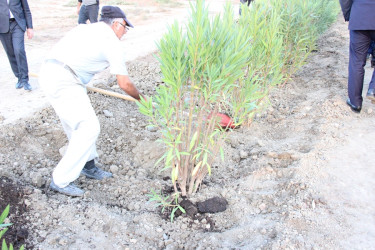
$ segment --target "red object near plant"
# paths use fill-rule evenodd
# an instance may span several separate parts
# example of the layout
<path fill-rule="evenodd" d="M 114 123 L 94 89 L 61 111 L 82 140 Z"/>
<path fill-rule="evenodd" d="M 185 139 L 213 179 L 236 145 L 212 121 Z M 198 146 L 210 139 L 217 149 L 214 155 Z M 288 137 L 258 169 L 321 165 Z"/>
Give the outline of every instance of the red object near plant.
<path fill-rule="evenodd" d="M 236 127 L 232 119 L 227 114 L 221 113 L 216 113 L 215 116 L 219 121 L 219 124 L 221 128 L 226 129 L 232 129 L 236 128 Z M 211 113 L 208 117 L 208 119 L 211 119 L 213 114 Z"/>

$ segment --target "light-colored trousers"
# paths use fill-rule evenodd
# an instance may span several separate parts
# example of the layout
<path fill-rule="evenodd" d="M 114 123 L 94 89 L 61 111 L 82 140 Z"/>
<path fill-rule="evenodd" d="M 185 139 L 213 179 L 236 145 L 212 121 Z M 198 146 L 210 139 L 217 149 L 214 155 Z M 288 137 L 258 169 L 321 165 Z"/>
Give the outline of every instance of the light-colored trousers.
<path fill-rule="evenodd" d="M 47 62 L 41 68 L 39 81 L 40 85 L 61 121 L 64 130 L 69 140 L 69 143 L 65 154 L 59 162 L 52 175 L 54 183 L 61 188 L 65 187 L 78 178 L 86 162 L 98 157 L 96 149 L 96 141 L 100 132 L 100 124 L 91 104 L 90 100 L 87 95 L 86 87 L 70 72 L 62 66 Z"/>

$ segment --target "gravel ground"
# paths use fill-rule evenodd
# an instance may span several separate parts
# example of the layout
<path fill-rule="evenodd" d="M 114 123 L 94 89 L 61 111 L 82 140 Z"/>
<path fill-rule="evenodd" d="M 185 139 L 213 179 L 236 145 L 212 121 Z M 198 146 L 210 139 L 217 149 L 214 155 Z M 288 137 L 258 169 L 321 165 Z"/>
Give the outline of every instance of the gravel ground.
<path fill-rule="evenodd" d="M 353 114 L 345 104 L 348 54 L 348 31 L 341 17 L 320 39 L 317 52 L 309 56 L 307 64 L 283 87 L 271 92 L 269 107 L 256 117 L 250 126 L 245 126 L 231 132 L 225 146 L 225 161 L 216 164 L 213 168 L 213 174 L 205 180 L 201 190 L 191 198 L 191 202 L 200 202 L 216 196 L 225 198 L 229 203 L 225 212 L 198 214 L 194 217 L 180 215 L 172 224 L 148 199 L 147 194 L 152 190 L 170 190 L 171 183 L 167 173 L 161 172 L 159 167 L 154 165 L 161 153 L 161 146 L 155 141 L 160 137 L 159 131 L 147 128 L 146 118 L 138 112 L 136 104 L 95 93 L 88 93 L 101 124 L 101 134 L 97 143 L 100 158 L 98 165 L 115 175 L 112 179 L 97 181 L 80 177 L 75 183 L 87 191 L 83 198 L 71 198 L 48 190 L 51 174 L 59 159 L 67 140 L 57 117 L 52 108 L 48 106 L 36 112 L 31 116 L 0 126 L 0 178 L 1 209 L 8 202 L 12 207 L 10 221 L 15 223 L 10 229 L 8 239 L 18 245 L 25 243 L 28 249 L 374 249 L 375 243 L 374 187 L 375 181 L 375 172 L 372 158 L 369 152 L 373 151 L 375 117 L 372 104 L 366 100 L 361 114 Z M 161 81 L 158 63 L 152 54 L 132 61 L 128 64 L 130 75 L 139 88 L 148 95 L 152 95 Z M 107 72 L 100 75 L 97 87 L 121 92 Z"/>

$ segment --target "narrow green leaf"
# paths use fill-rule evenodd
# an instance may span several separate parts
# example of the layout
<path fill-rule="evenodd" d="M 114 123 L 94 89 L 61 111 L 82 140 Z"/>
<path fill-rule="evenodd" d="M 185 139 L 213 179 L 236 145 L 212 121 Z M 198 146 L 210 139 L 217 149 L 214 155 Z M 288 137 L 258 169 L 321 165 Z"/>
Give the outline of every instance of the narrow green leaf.
<path fill-rule="evenodd" d="M 209 163 L 206 163 L 206 165 L 208 170 L 208 174 L 211 175 L 211 167 Z"/>
<path fill-rule="evenodd" d="M 191 142 L 190 141 L 189 151 L 191 151 L 193 147 L 194 146 L 198 135 L 198 131 L 196 131 L 193 136 Z"/>
<path fill-rule="evenodd" d="M 221 159 L 224 163 L 224 151 L 222 147 L 220 147 L 220 153 Z"/>
<path fill-rule="evenodd" d="M 3 239 L 2 246 L 2 250 L 8 250 L 8 249 L 5 239 Z"/>
<path fill-rule="evenodd" d="M 10 205 L 7 205 L 7 206 L 2 213 L 0 217 L 0 224 L 2 224 L 7 216 L 8 216 L 9 211 L 10 207 Z"/>
<path fill-rule="evenodd" d="M 178 206 L 178 210 L 179 208 L 182 213 L 186 213 L 185 209 L 179 205 Z"/>
<path fill-rule="evenodd" d="M 12 225 L 12 223 L 7 223 L 9 224 L 0 224 L 0 229 L 3 228 L 7 227 Z"/>
<path fill-rule="evenodd" d="M 0 240 L 2 237 L 8 229 L 6 229 L 8 228 L 4 229 L 1 231 L 0 232 Z"/>
<path fill-rule="evenodd" d="M 178 209 L 178 207 L 177 207 L 173 208 L 173 209 L 171 213 L 171 222 L 173 222 L 174 217 L 175 213 Z"/>

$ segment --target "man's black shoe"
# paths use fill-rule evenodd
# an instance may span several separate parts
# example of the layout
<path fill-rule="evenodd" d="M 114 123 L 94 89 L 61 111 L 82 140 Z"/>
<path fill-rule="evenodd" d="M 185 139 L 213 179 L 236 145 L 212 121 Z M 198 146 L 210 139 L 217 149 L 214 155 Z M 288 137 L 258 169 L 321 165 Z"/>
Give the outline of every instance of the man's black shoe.
<path fill-rule="evenodd" d="M 17 88 L 15 89 L 20 89 L 24 87 L 24 84 L 22 82 L 18 81 L 15 86 Z"/>
<path fill-rule="evenodd" d="M 105 178 L 109 178 L 113 176 L 112 173 L 105 171 L 101 169 L 96 166 L 94 160 L 90 160 L 92 161 L 87 162 L 81 172 L 81 174 L 85 175 L 86 177 L 98 180 L 101 180 Z"/>
<path fill-rule="evenodd" d="M 372 101 L 375 101 L 375 89 L 369 89 L 366 95 L 367 98 Z"/>
<path fill-rule="evenodd" d="M 24 89 L 29 91 L 33 90 L 32 89 L 31 85 L 27 82 L 24 82 L 23 85 Z"/>
<path fill-rule="evenodd" d="M 361 109 L 361 106 L 358 107 L 354 105 L 351 103 L 349 97 L 346 102 L 347 104 L 352 110 L 353 111 L 357 113 L 360 113 Z"/>
<path fill-rule="evenodd" d="M 58 187 L 55 183 L 54 183 L 53 178 L 50 184 L 50 189 L 54 190 L 55 191 L 59 192 L 63 194 L 76 197 L 79 196 L 83 196 L 84 192 L 84 191 L 76 186 L 72 183 L 71 183 L 67 186 L 63 188 Z"/>

